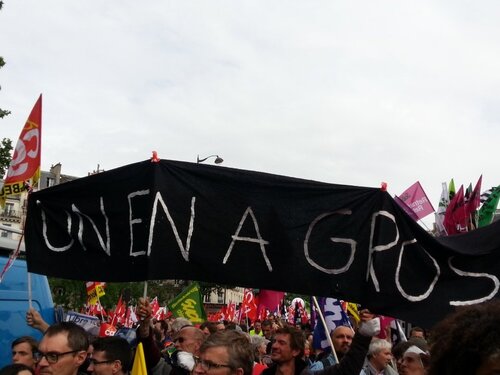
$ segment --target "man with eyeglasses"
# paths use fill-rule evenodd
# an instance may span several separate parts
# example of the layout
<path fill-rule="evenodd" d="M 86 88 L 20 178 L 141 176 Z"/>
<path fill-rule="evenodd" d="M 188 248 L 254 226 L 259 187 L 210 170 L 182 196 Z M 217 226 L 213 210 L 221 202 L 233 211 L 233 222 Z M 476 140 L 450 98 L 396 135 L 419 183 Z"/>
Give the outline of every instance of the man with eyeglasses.
<path fill-rule="evenodd" d="M 35 355 L 40 375 L 77 375 L 79 367 L 83 364 L 87 356 L 87 352 L 89 345 L 88 335 L 83 328 L 72 322 L 61 322 L 50 326 L 45 332 L 43 337 L 39 344 L 38 351 Z"/>
<path fill-rule="evenodd" d="M 128 373 L 131 368 L 132 360 L 132 355 L 131 348 L 126 339 L 114 336 L 109 336 L 107 337 L 100 337 L 92 342 L 93 350 L 89 363 L 88 371 L 95 375 L 124 375 Z"/>
<path fill-rule="evenodd" d="M 217 332 L 211 335 L 205 340 L 200 349 L 200 355 L 195 358 L 195 365 L 193 371 L 193 375 L 252 375 L 254 360 L 253 350 L 249 339 L 244 335 L 236 331 L 228 330 Z"/>

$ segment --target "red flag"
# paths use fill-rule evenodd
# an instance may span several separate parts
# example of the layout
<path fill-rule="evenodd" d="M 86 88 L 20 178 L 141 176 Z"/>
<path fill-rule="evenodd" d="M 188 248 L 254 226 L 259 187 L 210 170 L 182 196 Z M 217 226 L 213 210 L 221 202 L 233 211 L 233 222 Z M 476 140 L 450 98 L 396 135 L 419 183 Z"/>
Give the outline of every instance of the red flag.
<path fill-rule="evenodd" d="M 261 289 L 259 293 L 259 308 L 264 307 L 268 309 L 272 312 L 276 311 L 279 306 L 280 302 L 283 298 L 284 296 L 284 292 L 281 292 Z"/>
<path fill-rule="evenodd" d="M 0 191 L 0 206 L 3 207 L 7 196 L 11 195 L 15 195 L 27 190 L 36 183 L 37 183 L 40 177 L 41 153 L 42 103 L 42 95 L 40 95 L 27 120 L 20 134 L 2 189 Z"/>
<path fill-rule="evenodd" d="M 122 296 L 120 295 L 119 299 L 114 312 L 113 315 L 111 322 L 112 325 L 115 325 L 119 323 L 123 324 L 125 320 L 125 316 L 126 308 L 125 304 L 122 301 Z"/>
<path fill-rule="evenodd" d="M 482 174 L 476 183 L 475 187 L 470 196 L 466 206 L 466 214 L 468 219 L 473 215 L 474 215 L 480 204 L 480 197 L 481 193 L 480 193 L 482 181 Z"/>
<path fill-rule="evenodd" d="M 236 304 L 232 302 L 230 302 L 227 306 L 227 311 L 226 320 L 231 322 L 235 320 L 236 310 Z"/>
<path fill-rule="evenodd" d="M 258 308 L 258 314 L 257 319 L 261 321 L 265 320 L 267 317 L 267 309 L 262 305 L 261 304 Z"/>
<path fill-rule="evenodd" d="M 89 304 L 88 307 L 88 313 L 86 314 L 93 316 L 97 316 L 106 317 L 107 315 L 106 311 L 105 310 L 100 303 L 95 303 L 97 304 Z"/>
<path fill-rule="evenodd" d="M 250 320 L 254 321 L 256 320 L 257 312 L 257 306 L 256 304 L 254 295 L 252 290 L 250 289 L 245 289 L 244 292 L 244 297 L 241 306 L 240 311 L 241 309 L 241 317 L 247 316 Z"/>
<path fill-rule="evenodd" d="M 160 307 L 159 304 L 157 297 L 154 297 L 150 304 L 150 305 L 152 309 L 152 316 L 155 316 L 157 314 Z"/>
<path fill-rule="evenodd" d="M 220 311 L 220 315 L 222 320 L 227 320 L 227 306 L 225 305 L 221 307 Z"/>
<path fill-rule="evenodd" d="M 164 320 L 166 317 L 166 307 L 159 307 L 156 314 L 152 317 L 158 321 Z"/>
<path fill-rule="evenodd" d="M 114 336 L 117 330 L 116 327 L 111 324 L 102 322 L 104 323 L 101 323 L 99 333 L 99 337 Z"/>
<path fill-rule="evenodd" d="M 444 225 L 448 234 L 448 235 L 455 234 L 462 232 L 466 230 L 467 217 L 465 209 L 464 191 L 463 184 L 450 202 L 446 210 L 444 221 Z"/>

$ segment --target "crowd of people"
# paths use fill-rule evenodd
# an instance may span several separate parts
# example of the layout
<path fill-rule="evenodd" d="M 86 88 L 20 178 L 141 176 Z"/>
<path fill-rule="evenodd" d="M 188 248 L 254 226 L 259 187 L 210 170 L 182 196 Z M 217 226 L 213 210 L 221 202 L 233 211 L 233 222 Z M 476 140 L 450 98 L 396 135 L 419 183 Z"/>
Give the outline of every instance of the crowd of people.
<path fill-rule="evenodd" d="M 125 375 L 131 371 L 135 344 L 142 343 L 148 375 L 346 375 L 432 375 L 461 374 L 490 375 L 500 374 L 500 300 L 460 308 L 428 332 L 416 327 L 411 331 L 409 339 L 393 346 L 389 340 L 378 338 L 381 321 L 367 310 L 360 311 L 361 323 L 355 329 L 345 326 L 336 327 L 330 334 L 333 351 L 322 351 L 312 346 L 312 335 L 309 330 L 283 323 L 271 317 L 261 322 L 257 321 L 250 325 L 221 322 L 206 322 L 198 326 L 183 318 L 155 321 L 152 317 L 152 309 L 147 299 L 140 299 L 138 309 L 139 321 L 135 343 L 118 336 L 92 337 L 80 326 L 72 322 L 61 322 L 48 326 L 36 311 L 31 308 L 27 313 L 27 324 L 44 332 L 40 343 L 28 336 L 19 337 L 11 344 L 12 364 L 0 369 L 0 375 Z"/>

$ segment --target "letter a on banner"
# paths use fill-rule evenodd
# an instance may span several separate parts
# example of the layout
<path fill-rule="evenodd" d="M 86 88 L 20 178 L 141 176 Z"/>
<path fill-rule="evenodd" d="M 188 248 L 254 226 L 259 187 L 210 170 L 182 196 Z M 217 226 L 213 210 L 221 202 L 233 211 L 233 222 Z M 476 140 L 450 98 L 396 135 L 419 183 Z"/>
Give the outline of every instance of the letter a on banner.
<path fill-rule="evenodd" d="M 37 183 L 40 177 L 41 153 L 42 95 L 40 95 L 27 120 L 20 134 L 3 186 L 0 192 L 0 206 L 4 207 L 7 196 L 20 194 L 21 192 L 26 191 L 28 186 L 32 186 Z"/>

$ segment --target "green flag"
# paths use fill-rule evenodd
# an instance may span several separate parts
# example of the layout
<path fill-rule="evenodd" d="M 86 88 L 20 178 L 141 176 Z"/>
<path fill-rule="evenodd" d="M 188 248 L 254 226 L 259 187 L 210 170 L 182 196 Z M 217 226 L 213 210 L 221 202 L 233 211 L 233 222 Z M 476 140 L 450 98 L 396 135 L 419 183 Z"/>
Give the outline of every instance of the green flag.
<path fill-rule="evenodd" d="M 496 211 L 500 198 L 500 185 L 493 189 L 491 193 L 483 204 L 479 210 L 479 228 L 490 224 Z"/>
<path fill-rule="evenodd" d="M 455 188 L 454 179 L 452 178 L 449 185 L 449 201 L 451 201 L 454 196 L 456 192 Z"/>
<path fill-rule="evenodd" d="M 190 285 L 179 294 L 178 296 L 168 303 L 168 308 L 176 318 L 181 317 L 189 319 L 193 324 L 202 323 L 206 320 L 206 314 L 202 302 L 202 298 L 199 284 L 196 282 Z"/>

